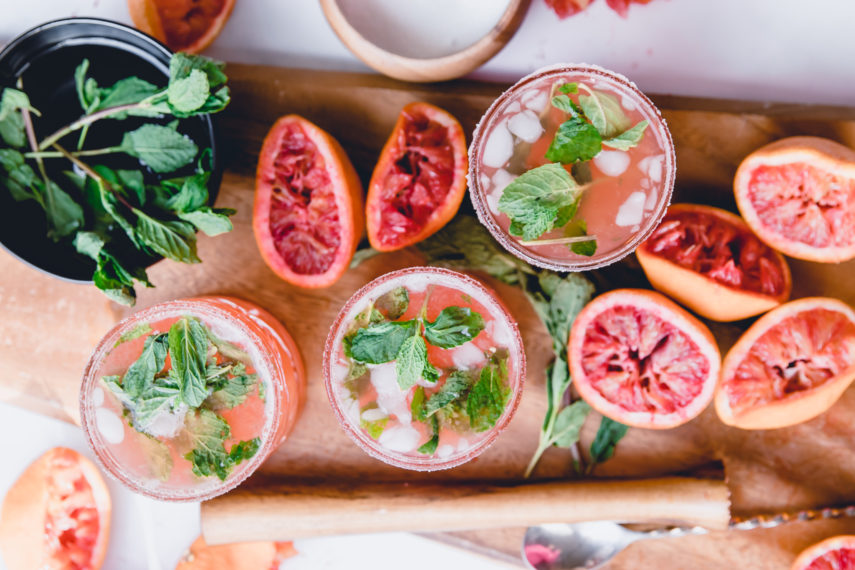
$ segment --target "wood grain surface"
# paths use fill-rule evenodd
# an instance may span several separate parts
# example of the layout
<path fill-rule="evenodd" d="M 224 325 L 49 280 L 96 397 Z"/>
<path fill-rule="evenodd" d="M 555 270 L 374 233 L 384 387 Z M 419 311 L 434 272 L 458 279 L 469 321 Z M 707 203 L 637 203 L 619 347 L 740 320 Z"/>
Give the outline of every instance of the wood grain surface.
<path fill-rule="evenodd" d="M 416 251 L 379 255 L 346 274 L 338 284 L 323 291 L 302 290 L 280 281 L 262 262 L 251 232 L 251 216 L 256 158 L 265 133 L 277 116 L 298 112 L 334 135 L 348 152 L 365 183 L 401 107 L 416 99 L 430 102 L 455 113 L 468 133 L 503 86 L 468 82 L 427 85 L 404 84 L 380 76 L 235 65 L 229 67 L 234 102 L 219 121 L 226 170 L 217 205 L 237 208 L 234 233 L 213 238 L 199 237 L 200 265 L 186 266 L 163 260 L 148 271 L 156 289 L 141 289 L 137 309 L 165 300 L 203 294 L 228 294 L 252 300 L 271 311 L 297 339 L 308 369 L 308 402 L 292 435 L 246 485 L 267 486 L 300 479 L 446 482 L 458 480 L 518 481 L 536 445 L 545 407 L 544 370 L 552 354 L 549 338 L 519 290 L 485 279 L 499 293 L 521 326 L 530 371 L 520 408 L 504 435 L 478 459 L 452 470 L 436 473 L 411 473 L 379 463 L 358 449 L 338 427 L 324 392 L 321 371 L 321 349 L 329 327 L 342 304 L 365 282 L 386 272 L 422 262 Z M 663 432 L 632 429 L 620 444 L 615 458 L 597 468 L 596 477 L 645 477 L 692 472 L 719 460 L 724 463 L 736 515 L 855 503 L 855 389 L 850 389 L 828 413 L 805 424 L 778 430 L 747 432 L 722 426 L 711 409 L 683 427 Z M 106 301 L 94 288 L 53 280 L 0 251 L 0 399 L 73 421 L 77 419 L 77 390 L 84 363 L 96 341 L 116 319 L 130 312 Z M 702 202 L 734 209 L 731 181 L 739 161 L 761 144 L 796 133 L 825 136 L 855 147 L 855 109 L 753 104 L 653 96 L 664 113 L 676 142 L 678 171 L 675 201 Z M 614 561 L 608 568 L 784 568 L 806 544 L 834 533 L 855 533 L 855 520 L 797 523 L 776 529 L 652 541 L 634 545 Z M 791 260 L 795 296 L 833 295 L 855 306 L 855 263 L 821 265 Z M 601 290 L 617 286 L 648 286 L 633 257 L 590 276 Z M 550 449 L 533 475 L 535 480 L 571 477 L 571 460 L 567 450 Z M 518 531 L 465 534 L 466 539 L 516 556 L 519 550 Z M 725 352 L 748 323 L 710 324 Z M 593 413 L 582 432 L 583 445 L 591 442 L 600 418 Z"/>

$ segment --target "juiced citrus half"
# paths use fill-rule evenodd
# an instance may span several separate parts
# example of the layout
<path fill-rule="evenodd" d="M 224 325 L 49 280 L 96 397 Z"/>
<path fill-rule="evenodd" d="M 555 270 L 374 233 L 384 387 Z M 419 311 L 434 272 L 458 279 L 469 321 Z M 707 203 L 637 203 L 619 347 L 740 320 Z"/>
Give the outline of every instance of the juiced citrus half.
<path fill-rule="evenodd" d="M 784 254 L 797 258 L 821 262 L 841 262 L 855 257 L 855 151 L 834 141 L 815 137 L 791 137 L 774 142 L 757 150 L 744 159 L 737 171 L 734 181 L 734 188 L 737 205 L 746 222 L 763 241 Z"/>
<path fill-rule="evenodd" d="M 653 287 L 705 317 L 718 321 L 730 321 L 747 318 L 769 310 L 788 299 L 791 289 L 791 277 L 788 265 L 782 256 L 759 240 L 741 218 L 724 210 L 708 206 L 689 204 L 677 204 L 671 206 L 657 229 L 636 251 L 637 257 Z"/>
<path fill-rule="evenodd" d="M 24 471 L 6 495 L 0 515 L 0 548 L 5 563 L 9 570 L 30 570 L 36 568 L 52 568 L 96 570 L 102 566 L 110 535 L 111 499 L 103 478 L 93 463 L 75 451 L 67 448 L 58 447 L 49 450 Z"/>
<path fill-rule="evenodd" d="M 620 289 L 598 296 L 581 311 L 572 325 L 568 347 L 569 366 L 574 385 L 583 399 L 601 414 L 626 425 L 658 429 L 671 428 L 687 422 L 700 414 L 712 400 L 719 374 L 720 354 L 714 338 L 705 325 L 663 295 L 648 290 Z"/>
<path fill-rule="evenodd" d="M 842 535 L 829 538 L 806 549 L 797 557 L 792 566 L 792 570 L 855 570 L 855 536 L 849 535 Z"/>
<path fill-rule="evenodd" d="M 798 424 L 819 415 L 832 406 L 855 378 L 855 311 L 838 299 L 814 297 L 796 300 L 778 307 L 760 318 L 748 329 L 726 355 L 722 367 L 721 380 L 715 399 L 715 407 L 723 423 L 745 429 L 772 429 Z"/>
<path fill-rule="evenodd" d="M 309 121 L 297 115 L 288 115 L 279 119 L 266 136 L 258 161 L 253 226 L 258 247 L 267 265 L 281 278 L 295 285 L 310 288 L 326 287 L 336 282 L 347 269 L 363 231 L 362 188 L 358 177 L 344 150 L 333 137 Z"/>
<path fill-rule="evenodd" d="M 279 570 L 282 561 L 289 557 L 293 556 L 297 553 L 291 542 L 270 542 L 266 541 L 235 543 L 216 545 L 208 545 L 201 536 L 194 541 L 189 550 L 182 557 L 175 570 Z"/>
<path fill-rule="evenodd" d="M 128 6 L 132 21 L 137 28 L 161 41 L 174 51 L 182 51 L 190 53 L 197 53 L 208 47 L 219 34 L 231 15 L 236 0 L 128 0 Z"/>
<path fill-rule="evenodd" d="M 392 251 L 420 242 L 440 229 L 453 218 L 459 208 L 465 193 L 468 158 L 464 133 L 458 121 L 446 111 L 427 103 L 417 102 L 404 106 L 371 177 L 366 204 L 366 213 L 368 236 L 372 247 L 380 251 Z"/>

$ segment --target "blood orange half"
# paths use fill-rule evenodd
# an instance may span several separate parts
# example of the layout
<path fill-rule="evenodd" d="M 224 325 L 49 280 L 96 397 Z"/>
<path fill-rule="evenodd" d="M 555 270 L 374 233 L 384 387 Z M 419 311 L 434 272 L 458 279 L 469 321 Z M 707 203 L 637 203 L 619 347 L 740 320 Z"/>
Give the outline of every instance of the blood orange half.
<path fill-rule="evenodd" d="M 420 242 L 442 228 L 458 211 L 465 192 L 468 159 L 464 133 L 458 121 L 444 110 L 424 102 L 415 102 L 404 107 L 384 148 L 372 175 L 367 198 L 366 215 L 369 240 L 373 248 L 382 251 L 392 251 Z"/>
<path fill-rule="evenodd" d="M 819 415 L 833 405 L 855 378 L 855 311 L 839 300 L 819 297 L 796 300 L 774 309 L 756 321 L 742 336 L 726 355 L 722 368 L 722 379 L 716 395 L 715 407 L 723 423 L 746 429 L 772 429 L 798 424 Z"/>
<path fill-rule="evenodd" d="M 849 535 L 843 535 L 830 538 L 811 546 L 800 553 L 792 566 L 792 570 L 855 570 L 855 536 Z"/>
<path fill-rule="evenodd" d="M 759 240 L 741 218 L 727 211 L 708 206 L 688 204 L 677 204 L 671 206 L 657 229 L 636 251 L 638 259 L 653 287 L 669 296 L 701 315 L 717 321 L 730 321 L 747 318 L 767 311 L 787 300 L 791 290 L 791 277 L 788 265 L 782 256 Z"/>
<path fill-rule="evenodd" d="M 132 21 L 137 28 L 161 41 L 174 51 L 182 51 L 190 53 L 198 53 L 208 47 L 219 34 L 230 16 L 237 0 L 128 0 L 128 7 Z"/>
<path fill-rule="evenodd" d="M 343 149 L 333 137 L 307 120 L 297 115 L 289 115 L 278 119 L 266 137 L 258 160 L 253 226 L 257 244 L 266 263 L 279 277 L 295 285 L 310 288 L 325 287 L 335 283 L 346 270 L 363 232 L 362 189 L 358 176 Z"/>
<path fill-rule="evenodd" d="M 791 137 L 766 145 L 746 157 L 738 168 L 734 181 L 734 188 L 737 204 L 746 222 L 765 243 L 787 255 L 801 259 L 823 262 L 841 262 L 855 257 L 855 151 L 830 140 L 814 137 Z"/>
<path fill-rule="evenodd" d="M 109 539 L 111 504 L 109 492 L 98 470 L 93 463 L 74 450 L 59 447 L 51 449 L 27 468 L 6 495 L 0 517 L 0 548 L 8 570 L 30 570 L 34 568 L 58 568 L 80 570 L 97 570 L 103 563 Z"/>
<path fill-rule="evenodd" d="M 282 562 L 287 558 L 297 554 L 292 542 L 268 542 L 264 541 L 208 545 L 200 535 L 194 542 L 176 566 L 175 570 L 279 570 Z"/>
<path fill-rule="evenodd" d="M 585 401 L 602 414 L 623 424 L 644 428 L 665 429 L 683 424 L 700 414 L 713 398 L 720 367 L 720 353 L 711 332 L 700 321 L 659 293 L 644 290 L 620 289 L 601 295 L 588 304 L 578 315 L 571 328 L 568 346 L 569 369 L 578 392 Z"/>

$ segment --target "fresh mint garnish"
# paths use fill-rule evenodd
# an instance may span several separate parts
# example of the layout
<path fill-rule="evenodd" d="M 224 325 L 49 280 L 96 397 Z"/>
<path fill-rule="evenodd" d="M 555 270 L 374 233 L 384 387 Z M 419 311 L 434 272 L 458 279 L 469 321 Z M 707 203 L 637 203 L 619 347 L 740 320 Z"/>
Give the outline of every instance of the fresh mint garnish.
<path fill-rule="evenodd" d="M 376 420 L 370 420 L 360 419 L 360 427 L 366 431 L 371 438 L 377 440 L 380 436 L 388 423 L 389 419 L 390 418 L 387 417 Z"/>
<path fill-rule="evenodd" d="M 169 354 L 171 361 L 171 374 L 175 379 L 180 390 L 182 400 L 192 408 L 199 407 L 208 395 L 206 383 L 206 365 L 208 345 L 208 337 L 204 326 L 197 319 L 190 317 L 182 317 L 170 327 L 168 335 Z"/>
<path fill-rule="evenodd" d="M 600 134 L 594 126 L 579 116 L 574 116 L 560 125 L 545 155 L 548 160 L 563 164 L 570 164 L 590 160 L 599 153 L 602 148 L 602 139 Z"/>
<path fill-rule="evenodd" d="M 384 294 L 379 297 L 374 304 L 375 307 L 390 320 L 396 320 L 403 316 L 409 306 L 409 293 L 405 287 L 398 287 Z"/>
<path fill-rule="evenodd" d="M 358 361 L 370 364 L 380 364 L 394 360 L 405 341 L 413 336 L 417 321 L 392 321 L 367 326 L 358 330 L 350 343 L 350 349 L 351 357 Z"/>
<path fill-rule="evenodd" d="M 526 240 L 534 240 L 543 234 L 569 221 L 575 213 L 583 190 L 560 164 L 547 164 L 527 171 L 518 177 L 505 188 L 498 202 L 498 210 L 511 217 L 510 233 Z"/>
<path fill-rule="evenodd" d="M 592 89 L 584 84 L 578 84 L 579 89 L 587 94 L 579 94 L 579 104 L 586 116 L 602 137 L 611 138 L 629 129 L 631 124 L 622 107 L 620 101 L 612 95 Z"/>
<path fill-rule="evenodd" d="M 437 412 L 455 402 L 463 399 L 473 384 L 472 379 L 466 371 L 454 370 L 448 377 L 440 389 L 435 393 L 424 403 L 422 415 L 425 417 L 434 415 Z"/>
<path fill-rule="evenodd" d="M 188 413 L 185 419 L 185 432 L 193 449 L 184 455 L 185 459 L 191 462 L 193 474 L 204 477 L 214 474 L 221 480 L 225 480 L 233 467 L 255 455 L 260 444 L 259 438 L 237 443 L 227 453 L 224 443 L 230 436 L 230 426 L 225 420 L 210 410 L 202 409 L 192 413 Z"/>
<path fill-rule="evenodd" d="M 481 315 L 468 307 L 450 306 L 443 309 L 434 321 L 425 323 L 425 337 L 430 344 L 446 349 L 459 346 L 474 339 L 484 328 L 484 321 Z"/>
<path fill-rule="evenodd" d="M 639 144 L 648 125 L 648 121 L 642 120 L 634 126 L 627 130 L 611 138 L 606 139 L 602 141 L 603 146 L 607 146 L 616 149 L 625 151 L 638 145 Z"/>
<path fill-rule="evenodd" d="M 575 242 L 569 245 L 571 251 L 577 254 L 589 257 L 595 254 L 597 247 L 596 238 L 589 239 L 591 240 Z M 585 221 L 581 219 L 577 219 L 565 226 L 565 236 L 570 237 L 580 237 L 587 236 L 587 225 Z"/>
<path fill-rule="evenodd" d="M 179 169 L 193 162 L 197 155 L 199 150 L 196 144 L 188 137 L 167 126 L 151 124 L 146 124 L 136 130 L 126 133 L 117 149 L 137 158 L 155 172 L 160 173 L 168 173 Z"/>
<path fill-rule="evenodd" d="M 235 365 L 222 367 L 218 374 L 221 379 L 214 387 L 212 394 L 205 400 L 205 404 L 211 409 L 216 411 L 235 408 L 244 402 L 249 394 L 257 386 L 257 374 L 247 374 L 244 363 L 239 363 Z M 209 369 L 206 381 L 211 385 L 211 375 Z M 232 374 L 230 378 L 226 373 Z"/>
<path fill-rule="evenodd" d="M 121 344 L 134 340 L 143 336 L 151 334 L 153 331 L 151 327 L 147 322 L 139 324 L 129 331 L 121 335 L 114 345 L 114 347 L 118 346 Z M 77 238 L 84 233 L 80 232 Z"/>
<path fill-rule="evenodd" d="M 137 398 L 153 383 L 155 375 L 163 369 L 168 351 L 167 334 L 158 334 L 146 338 L 142 352 L 139 358 L 131 364 L 124 376 L 122 386 L 131 398 Z"/>
<path fill-rule="evenodd" d="M 617 444 L 626 434 L 629 428 L 625 425 L 604 416 L 601 421 L 600 425 L 590 448 L 592 463 L 589 467 L 593 467 L 594 464 L 606 461 L 613 456 Z"/>
<path fill-rule="evenodd" d="M 429 440 L 417 449 L 418 452 L 427 455 L 433 455 L 437 449 L 439 441 L 439 423 L 436 416 L 432 416 L 430 419 L 431 431 L 431 436 Z"/>
<path fill-rule="evenodd" d="M 492 427 L 503 413 L 510 395 L 510 389 L 508 385 L 507 356 L 500 358 L 493 356 L 485 367 L 481 371 L 478 381 L 473 385 L 466 400 L 466 411 L 470 420 L 470 426 L 477 432 L 485 431 Z"/>
<path fill-rule="evenodd" d="M 439 374 L 428 360 L 426 343 L 424 337 L 418 333 L 418 329 L 414 329 L 416 334 L 404 340 L 396 356 L 396 372 L 397 382 L 401 390 L 407 390 L 423 378 L 428 381 L 435 382 L 438 378 Z"/>

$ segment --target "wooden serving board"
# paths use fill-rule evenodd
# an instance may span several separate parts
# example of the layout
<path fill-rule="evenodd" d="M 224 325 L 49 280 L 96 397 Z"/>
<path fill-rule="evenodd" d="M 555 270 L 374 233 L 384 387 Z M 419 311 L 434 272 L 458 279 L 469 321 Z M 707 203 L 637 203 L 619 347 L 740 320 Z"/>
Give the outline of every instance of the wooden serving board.
<path fill-rule="evenodd" d="M 518 481 L 536 445 L 545 407 L 544 370 L 552 355 L 550 339 L 520 291 L 488 279 L 519 322 L 528 357 L 528 378 L 522 402 L 509 428 L 483 456 L 461 467 L 437 473 L 413 473 L 387 466 L 363 453 L 340 429 L 327 401 L 321 373 L 321 353 L 328 329 L 341 306 L 360 286 L 383 273 L 422 262 L 416 250 L 376 256 L 345 275 L 335 286 L 319 291 L 302 290 L 282 282 L 266 267 L 257 251 L 251 228 L 255 165 L 264 135 L 277 117 L 291 112 L 303 115 L 334 135 L 343 144 L 365 183 L 401 107 L 410 101 L 426 100 L 455 113 L 469 134 L 487 106 L 505 86 L 467 82 L 428 85 L 407 84 L 374 75 L 229 65 L 234 101 L 219 121 L 226 169 L 217 205 L 237 208 L 233 233 L 213 238 L 199 237 L 199 254 L 204 263 L 190 267 L 163 260 L 148 271 L 156 289 L 139 290 L 138 309 L 166 300 L 203 294 L 224 294 L 247 298 L 268 309 L 284 323 L 301 348 L 308 375 L 308 402 L 292 435 L 247 484 L 264 486 L 274 481 L 308 479 L 417 480 L 441 481 L 462 480 Z M 596 476 L 637 477 L 692 472 L 723 460 L 737 515 L 855 503 L 855 389 L 850 389 L 830 411 L 811 422 L 785 429 L 751 433 L 722 426 L 711 409 L 689 424 L 671 431 L 630 430 L 613 459 L 597 468 Z M 111 324 L 130 311 L 108 302 L 94 288 L 51 279 L 0 251 L 0 399 L 77 422 L 77 391 L 83 367 L 93 346 Z M 740 160 L 755 148 L 780 137 L 797 134 L 822 135 L 855 147 L 855 109 L 759 104 L 654 96 L 669 124 L 676 144 L 678 169 L 675 201 L 693 201 L 734 208 L 731 179 Z M 855 520 L 796 523 L 782 528 L 638 543 L 616 558 L 609 568 L 691 567 L 696 568 L 785 568 L 801 548 L 832 533 L 855 533 Z M 855 263 L 821 265 L 791 260 L 795 296 L 833 295 L 855 306 Z M 467 540 L 517 557 L 523 529 L 501 531 L 461 533 L 443 540 Z M 617 286 L 649 286 L 633 258 L 591 276 L 600 289 Z M 535 479 L 571 477 L 571 461 L 567 450 L 549 449 L 534 474 Z M 711 325 L 724 353 L 748 323 Z M 583 430 L 583 444 L 589 445 L 600 419 L 593 414 Z"/>

